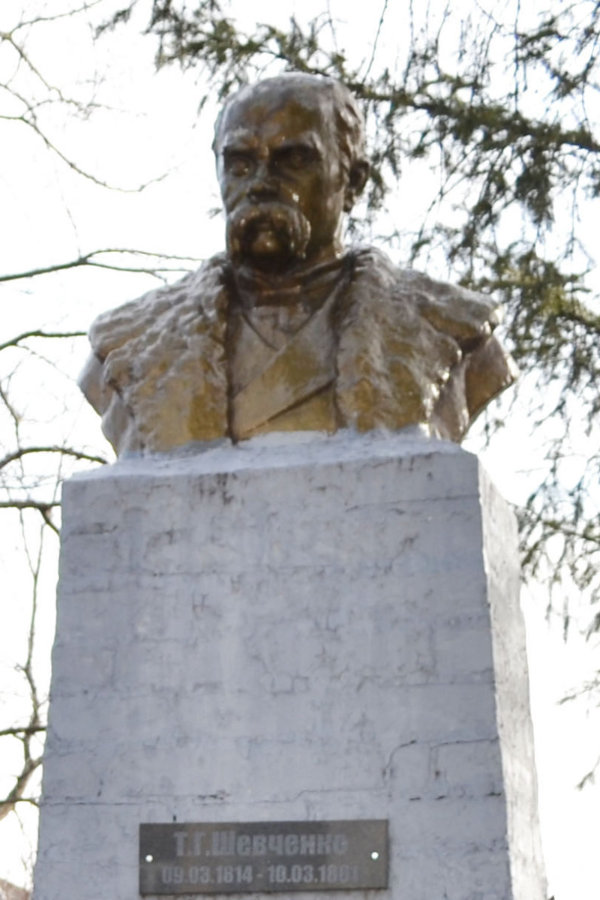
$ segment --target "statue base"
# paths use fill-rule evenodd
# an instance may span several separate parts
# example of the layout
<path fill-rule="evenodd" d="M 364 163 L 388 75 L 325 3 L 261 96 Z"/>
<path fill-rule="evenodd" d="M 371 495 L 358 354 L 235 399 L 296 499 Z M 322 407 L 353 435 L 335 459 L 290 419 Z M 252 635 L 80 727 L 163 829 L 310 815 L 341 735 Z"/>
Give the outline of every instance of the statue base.
<path fill-rule="evenodd" d="M 376 892 L 384 900 L 546 900 L 539 839 L 524 630 L 520 609 L 516 530 L 512 513 L 482 472 L 476 458 L 457 447 L 407 431 L 394 435 L 278 435 L 166 457 L 131 459 L 73 479 L 65 485 L 58 617 L 34 900 L 131 900 L 139 894 L 138 832 L 141 824 L 389 820 L 389 886 Z M 357 894 L 349 888 L 335 893 L 342 900 Z M 308 900 L 314 889 L 299 891 Z"/>

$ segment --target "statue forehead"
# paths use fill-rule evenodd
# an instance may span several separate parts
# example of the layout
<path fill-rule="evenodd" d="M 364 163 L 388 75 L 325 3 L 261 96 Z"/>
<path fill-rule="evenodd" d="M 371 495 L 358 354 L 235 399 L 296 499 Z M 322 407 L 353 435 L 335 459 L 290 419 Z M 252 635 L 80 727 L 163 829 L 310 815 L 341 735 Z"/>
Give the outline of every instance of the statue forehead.
<path fill-rule="evenodd" d="M 332 133 L 331 96 L 324 86 L 307 79 L 280 77 L 264 81 L 244 88 L 232 97 L 225 106 L 217 124 L 216 139 L 220 144 L 225 133 L 242 129 L 257 130 L 268 120 L 270 129 L 280 124 L 282 130 L 293 127 L 295 131 L 317 129 L 322 132 Z"/>

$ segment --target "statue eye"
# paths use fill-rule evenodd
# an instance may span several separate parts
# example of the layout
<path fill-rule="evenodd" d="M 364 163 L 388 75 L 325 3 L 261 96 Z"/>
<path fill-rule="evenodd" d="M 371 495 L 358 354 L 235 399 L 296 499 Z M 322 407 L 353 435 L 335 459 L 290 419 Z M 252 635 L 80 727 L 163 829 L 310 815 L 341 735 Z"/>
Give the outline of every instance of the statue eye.
<path fill-rule="evenodd" d="M 239 152 L 226 152 L 224 162 L 226 171 L 236 177 L 242 177 L 248 174 L 251 170 L 253 166 L 251 157 L 247 153 Z"/>
<path fill-rule="evenodd" d="M 312 161 L 314 157 L 314 152 L 311 147 L 303 145 L 283 147 L 277 151 L 275 159 L 275 164 L 277 168 L 285 168 L 293 170 L 300 170 L 307 167 Z"/>

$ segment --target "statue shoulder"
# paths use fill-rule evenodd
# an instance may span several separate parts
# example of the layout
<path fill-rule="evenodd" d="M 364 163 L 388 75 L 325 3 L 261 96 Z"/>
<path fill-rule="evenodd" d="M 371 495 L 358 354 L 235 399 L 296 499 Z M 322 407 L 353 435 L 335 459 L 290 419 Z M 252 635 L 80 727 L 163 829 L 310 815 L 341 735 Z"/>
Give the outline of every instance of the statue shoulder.
<path fill-rule="evenodd" d="M 418 270 L 397 266 L 387 255 L 372 247 L 358 247 L 355 253 L 356 283 L 362 297 L 372 297 L 391 305 L 391 315 L 395 307 L 399 311 L 409 309 L 424 319 L 437 331 L 447 335 L 464 347 L 487 339 L 502 317 L 500 306 L 494 299 L 460 286 L 436 279 Z"/>
<path fill-rule="evenodd" d="M 194 405 L 189 396 L 209 369 L 216 394 L 224 393 L 224 375 L 218 361 L 223 355 L 228 297 L 224 256 L 216 256 L 178 282 L 150 291 L 138 298 L 103 314 L 93 324 L 90 331 L 91 354 L 79 379 L 79 386 L 90 403 L 102 417 L 103 431 L 118 452 L 147 448 L 166 449 L 173 434 L 183 443 L 196 438 L 171 419 L 182 402 Z M 221 433 L 224 425 L 211 419 L 202 425 L 210 438 Z"/>
<path fill-rule="evenodd" d="M 100 315 L 91 326 L 89 336 L 93 352 L 103 362 L 109 354 L 130 342 L 152 336 L 157 329 L 172 328 L 176 322 L 178 328 L 185 327 L 187 314 L 193 317 L 196 323 L 214 319 L 219 314 L 219 307 L 224 301 L 224 275 L 226 263 L 224 254 L 219 254 L 206 262 L 197 270 L 187 274 L 177 282 L 154 289 L 133 300 Z"/>
<path fill-rule="evenodd" d="M 338 361 L 337 403 L 345 420 L 362 431 L 382 426 L 393 429 L 424 423 L 437 436 L 460 440 L 472 420 L 490 399 L 514 381 L 516 374 L 515 364 L 492 333 L 501 318 L 495 300 L 459 286 L 436 280 L 418 271 L 398 267 L 384 253 L 369 247 L 354 250 L 351 284 L 341 310 Z"/>

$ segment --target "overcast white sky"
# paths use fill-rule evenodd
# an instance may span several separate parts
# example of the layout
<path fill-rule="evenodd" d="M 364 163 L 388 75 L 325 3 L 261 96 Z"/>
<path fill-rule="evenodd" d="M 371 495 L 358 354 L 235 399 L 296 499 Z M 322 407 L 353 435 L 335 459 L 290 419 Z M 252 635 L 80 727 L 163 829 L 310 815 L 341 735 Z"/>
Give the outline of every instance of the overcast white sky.
<path fill-rule="evenodd" d="M 199 123 L 196 113 L 202 90 L 191 75 L 184 76 L 175 68 L 154 74 L 152 39 L 139 37 L 134 23 L 94 45 L 83 16 L 62 24 L 31 28 L 25 45 L 49 82 L 71 90 L 83 99 L 97 97 L 112 108 L 95 112 L 88 120 L 68 121 L 60 109 L 47 120 L 58 141 L 81 166 L 111 184 L 129 188 L 170 171 L 169 177 L 138 194 L 107 191 L 77 176 L 20 123 L 0 121 L 1 191 L 0 243 L 3 271 L 19 271 L 67 259 L 103 247 L 139 248 L 192 257 L 206 257 L 222 247 L 222 218 L 210 219 L 206 211 L 219 204 L 210 146 L 215 105 L 210 99 Z M 585 699 L 559 706 L 560 697 L 592 675 L 594 660 L 592 649 L 573 631 L 570 645 L 563 645 L 558 612 L 545 622 L 546 591 L 539 587 L 524 595 L 528 624 L 544 842 L 552 888 L 557 900 L 598 900 L 596 850 L 600 822 L 598 785 L 579 792 L 574 787 L 600 754 L 599 714 Z M 56 275 L 3 287 L 0 341 L 32 327 L 85 329 L 98 313 L 138 294 L 154 284 L 148 277 L 95 271 Z M 87 354 L 84 341 L 61 350 L 60 374 L 53 375 L 46 364 L 17 371 L 13 380 L 23 412 L 46 423 L 48 436 L 71 433 L 107 453 L 96 418 L 79 396 L 73 382 Z M 0 637 L 0 704 L 8 702 L 15 686 L 11 673 L 16 651 L 20 653 L 26 608 L 15 604 L 13 590 L 25 577 L 19 552 L 20 534 L 11 531 L 3 538 L 0 558 L 3 574 L 1 601 L 3 626 Z M 523 422 L 483 454 L 486 466 L 509 499 L 519 501 L 530 468 L 535 464 L 535 447 L 528 451 Z M 350 20 L 341 40 L 364 46 L 376 32 L 381 6 L 361 7 L 360 14 L 347 12 L 347 4 L 331 2 L 332 15 Z M 0 876 L 23 881 L 18 825 L 8 820 L 0 825 Z M 286 22 L 292 12 L 322 12 L 323 2 L 235 3 L 253 19 Z M 1 0 L 0 31 L 8 31 L 27 9 L 51 12 L 76 8 L 75 0 Z M 51 543 L 43 585 L 46 594 L 40 669 L 46 670 L 56 549 Z M 384 38 L 389 43 L 405 30 L 405 3 L 391 3 Z M 408 176 L 400 185 L 404 210 L 417 215 L 420 185 Z M 0 44 L 0 84 L 15 72 L 16 58 Z M 0 114 L 16 108 L 0 93 Z M 483 445 L 477 436 L 467 445 L 476 452 Z M 120 6 L 112 0 L 103 0 L 99 8 Z"/>

